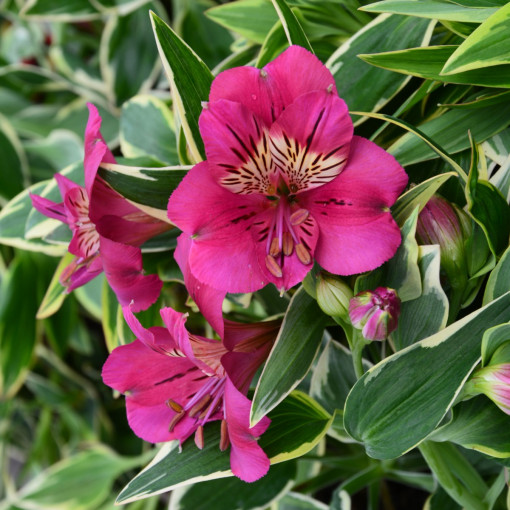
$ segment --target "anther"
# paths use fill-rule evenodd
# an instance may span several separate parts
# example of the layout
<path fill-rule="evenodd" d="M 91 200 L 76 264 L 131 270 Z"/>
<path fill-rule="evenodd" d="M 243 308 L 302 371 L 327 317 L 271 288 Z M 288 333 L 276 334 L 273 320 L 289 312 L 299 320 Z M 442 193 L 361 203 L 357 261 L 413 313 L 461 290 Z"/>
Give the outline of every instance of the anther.
<path fill-rule="evenodd" d="M 189 411 L 189 417 L 193 417 L 199 413 L 208 405 L 211 400 L 211 395 L 207 394 L 206 393 Z"/>
<path fill-rule="evenodd" d="M 168 427 L 169 432 L 172 432 L 175 427 L 182 419 L 185 415 L 186 414 L 183 410 L 182 412 L 176 414 L 172 419 L 169 425 L 169 429 Z"/>
<path fill-rule="evenodd" d="M 175 411 L 175 412 L 180 413 L 183 411 L 183 407 L 179 404 L 171 399 L 167 399 L 165 403 L 168 407 Z"/>
<path fill-rule="evenodd" d="M 269 254 L 273 257 L 275 257 L 279 255 L 281 251 L 280 248 L 279 240 L 276 236 L 274 239 L 273 237 L 270 247 Z"/>
<path fill-rule="evenodd" d="M 267 72 L 263 69 L 260 70 L 260 75 L 262 78 L 266 78 L 267 76 Z"/>
<path fill-rule="evenodd" d="M 300 243 L 295 245 L 296 254 L 299 260 L 305 265 L 307 265 L 311 263 L 312 259 L 310 254 L 303 244 L 301 243 Z"/>
<path fill-rule="evenodd" d="M 201 105 L 203 109 L 208 109 L 209 105 L 209 102 L 207 101 L 203 101 L 202 100 Z"/>
<path fill-rule="evenodd" d="M 221 427 L 220 442 L 219 447 L 221 451 L 225 451 L 228 447 L 230 443 L 229 439 L 227 423 L 224 419 L 221 422 Z"/>
<path fill-rule="evenodd" d="M 289 232 L 284 232 L 283 237 L 283 252 L 285 256 L 290 256 L 292 253 L 294 248 L 294 244 L 292 236 Z"/>
<path fill-rule="evenodd" d="M 274 257 L 269 254 L 267 254 L 265 260 L 266 266 L 272 275 L 278 278 L 282 277 L 282 270 L 281 268 L 276 261 Z"/>
<path fill-rule="evenodd" d="M 295 183 L 291 184 L 289 188 L 291 193 L 296 193 L 298 191 L 298 187 Z"/>
<path fill-rule="evenodd" d="M 267 194 L 270 195 L 274 195 L 276 192 L 276 188 L 273 184 L 269 184 L 269 186 L 267 188 Z"/>
<path fill-rule="evenodd" d="M 327 92 L 330 93 L 331 93 L 333 88 L 333 84 L 330 84 L 327 88 Z"/>
<path fill-rule="evenodd" d="M 203 449 L 204 445 L 204 443 L 203 426 L 198 426 L 198 427 L 195 434 L 194 439 L 196 445 L 199 449 Z"/>
<path fill-rule="evenodd" d="M 294 226 L 302 224 L 307 219 L 309 215 L 309 211 L 305 209 L 300 209 L 296 211 L 290 216 L 290 223 Z"/>

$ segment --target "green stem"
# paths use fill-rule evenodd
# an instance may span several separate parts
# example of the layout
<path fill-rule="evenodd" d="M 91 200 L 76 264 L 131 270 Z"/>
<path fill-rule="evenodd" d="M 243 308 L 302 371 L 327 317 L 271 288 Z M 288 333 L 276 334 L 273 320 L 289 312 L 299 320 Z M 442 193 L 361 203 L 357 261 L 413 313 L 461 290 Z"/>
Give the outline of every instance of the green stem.
<path fill-rule="evenodd" d="M 467 510 L 488 510 L 488 505 L 483 500 L 488 490 L 488 487 L 478 473 L 453 444 L 449 443 L 436 443 L 429 441 L 425 441 L 418 447 L 437 480 L 446 492 L 460 505 Z"/>

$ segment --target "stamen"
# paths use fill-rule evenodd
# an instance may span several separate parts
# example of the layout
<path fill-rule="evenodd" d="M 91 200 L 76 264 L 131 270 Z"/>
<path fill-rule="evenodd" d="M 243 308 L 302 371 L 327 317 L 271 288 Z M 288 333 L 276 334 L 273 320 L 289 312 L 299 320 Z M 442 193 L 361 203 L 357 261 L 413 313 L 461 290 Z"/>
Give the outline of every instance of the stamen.
<path fill-rule="evenodd" d="M 333 88 L 333 84 L 330 84 L 327 88 L 327 92 L 330 93 L 331 93 Z"/>
<path fill-rule="evenodd" d="M 169 432 L 172 432 L 175 427 L 182 419 L 185 415 L 185 411 L 181 411 L 183 412 L 178 413 L 174 416 L 170 422 L 169 427 Z"/>
<path fill-rule="evenodd" d="M 204 445 L 204 443 L 203 426 L 199 425 L 195 433 L 194 440 L 196 445 L 199 449 L 203 449 Z"/>
<path fill-rule="evenodd" d="M 275 257 L 279 255 L 281 251 L 280 246 L 279 239 L 276 237 L 272 239 L 270 248 L 269 253 L 272 257 Z"/>
<path fill-rule="evenodd" d="M 281 268 L 276 261 L 274 257 L 269 254 L 267 254 L 265 260 L 266 266 L 272 275 L 278 278 L 282 278 L 282 270 Z"/>
<path fill-rule="evenodd" d="M 203 109 L 208 109 L 209 105 L 209 102 L 207 101 L 203 101 L 202 100 L 201 105 Z"/>
<path fill-rule="evenodd" d="M 173 410 L 178 413 L 180 413 L 183 411 L 183 407 L 179 404 L 171 399 L 169 399 L 165 402 L 167 406 Z"/>
<path fill-rule="evenodd" d="M 207 394 L 202 397 L 202 399 L 189 410 L 189 415 L 190 417 L 194 417 L 196 415 L 200 412 L 208 405 L 212 398 L 210 394 Z"/>
<path fill-rule="evenodd" d="M 307 265 L 311 263 L 312 259 L 310 254 L 303 244 L 301 243 L 300 243 L 295 245 L 296 254 L 299 260 L 305 265 Z"/>
<path fill-rule="evenodd" d="M 220 442 L 219 447 L 221 451 L 225 451 L 228 447 L 230 443 L 228 432 L 227 422 L 224 418 L 221 422 L 221 429 Z"/>
<path fill-rule="evenodd" d="M 262 78 L 266 78 L 267 76 L 267 72 L 263 69 L 261 69 L 260 74 L 260 75 Z"/>
<path fill-rule="evenodd" d="M 296 226 L 302 224 L 307 219 L 309 215 L 309 211 L 305 209 L 300 209 L 296 211 L 290 216 L 290 221 L 291 225 Z"/>
<path fill-rule="evenodd" d="M 285 232 L 283 235 L 283 252 L 285 256 L 290 256 L 292 253 L 294 248 L 294 244 L 292 236 L 289 232 Z"/>

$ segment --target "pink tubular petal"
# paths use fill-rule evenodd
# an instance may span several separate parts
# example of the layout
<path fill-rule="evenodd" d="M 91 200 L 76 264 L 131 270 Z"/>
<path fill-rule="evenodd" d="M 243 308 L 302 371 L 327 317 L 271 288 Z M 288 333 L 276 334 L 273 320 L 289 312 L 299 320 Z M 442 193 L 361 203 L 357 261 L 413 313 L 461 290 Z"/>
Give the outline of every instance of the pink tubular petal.
<path fill-rule="evenodd" d="M 185 326 L 187 315 L 176 311 L 169 307 L 166 307 L 160 310 L 160 314 L 164 323 L 166 326 L 171 338 L 172 338 L 176 345 L 178 350 L 184 354 L 189 359 L 194 360 L 194 354 L 189 339 L 189 334 Z"/>
<path fill-rule="evenodd" d="M 64 223 L 68 223 L 68 220 L 64 205 L 63 203 L 56 203 L 38 195 L 30 193 L 30 197 L 32 202 L 33 207 L 42 214 L 46 216 L 63 222 Z"/>
<path fill-rule="evenodd" d="M 57 172 L 54 176 L 55 180 L 56 180 L 62 197 L 65 197 L 66 193 L 72 189 L 76 187 L 82 187 L 80 186 L 63 175 Z"/>
<path fill-rule="evenodd" d="M 250 194 L 254 193 L 273 194 L 268 192 L 269 187 L 274 183 L 276 178 L 272 165 L 269 140 L 265 129 L 259 119 L 242 104 L 224 100 L 220 100 L 210 104 L 202 112 L 199 122 L 200 130 L 204 142 L 209 170 L 217 183 L 234 193 Z"/>
<path fill-rule="evenodd" d="M 101 162 L 115 163 L 115 159 L 106 144 L 100 132 L 100 129 L 102 120 L 94 104 L 88 103 L 89 117 L 85 132 L 85 156 L 84 160 L 85 182 L 86 188 L 90 199 L 92 195 L 92 187 L 96 178 L 97 171 Z"/>
<path fill-rule="evenodd" d="M 190 296 L 195 302 L 204 316 L 221 338 L 223 338 L 224 332 L 224 325 L 222 313 L 222 306 L 226 293 L 225 291 L 220 291 L 198 280 L 191 272 L 189 265 L 189 254 L 192 243 L 191 239 L 185 234 L 181 234 L 178 239 L 177 247 L 175 251 L 174 256 L 183 274 L 185 284 Z"/>
<path fill-rule="evenodd" d="M 79 287 L 84 285 L 101 273 L 103 269 L 100 257 L 96 256 L 86 263 L 80 258 L 75 259 L 70 265 L 65 268 L 61 276 L 61 283 L 67 287 L 67 292 L 70 292 Z"/>
<path fill-rule="evenodd" d="M 269 419 L 265 416 L 255 427 L 249 428 L 249 417 L 251 402 L 237 390 L 231 381 L 227 378 L 225 389 L 225 418 L 227 422 L 231 449 L 230 459 L 232 472 L 244 482 L 254 482 L 266 474 L 270 466 L 270 461 L 265 453 L 255 440 L 266 431 L 270 423 Z"/>
<path fill-rule="evenodd" d="M 345 102 L 332 93 L 322 90 L 308 93 L 301 96 L 288 106 L 270 129 L 271 149 L 274 163 L 280 170 L 292 194 L 321 186 L 335 178 L 345 166 L 353 133 L 353 126 Z"/>
<path fill-rule="evenodd" d="M 330 90 L 335 96 L 337 93 L 334 79 L 331 73 L 321 61 L 314 55 L 307 50 L 299 46 L 291 46 L 279 56 L 264 68 L 267 73 L 271 78 L 273 87 L 279 94 L 284 107 L 286 107 L 293 102 L 300 96 L 314 90 Z"/>
<path fill-rule="evenodd" d="M 108 282 L 116 294 L 122 307 L 126 306 L 133 302 L 132 309 L 135 312 L 146 309 L 158 299 L 162 286 L 162 282 L 157 275 L 143 275 L 141 250 L 138 248 L 114 242 L 104 237 L 100 237 L 100 254 L 103 262 L 103 266 Z"/>

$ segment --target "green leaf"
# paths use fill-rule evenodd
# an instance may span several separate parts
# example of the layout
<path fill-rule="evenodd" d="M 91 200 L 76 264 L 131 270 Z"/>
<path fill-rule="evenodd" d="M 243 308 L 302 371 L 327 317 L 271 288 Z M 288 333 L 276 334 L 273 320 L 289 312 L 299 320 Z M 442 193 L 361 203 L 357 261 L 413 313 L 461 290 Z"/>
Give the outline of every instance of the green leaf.
<path fill-rule="evenodd" d="M 275 407 L 293 390 L 306 375 L 319 349 L 325 325 L 328 320 L 315 301 L 306 292 L 304 288 L 300 288 L 294 295 L 291 300 L 274 346 L 264 367 L 256 388 L 251 411 L 250 421 L 254 425 L 271 410 Z"/>
<path fill-rule="evenodd" d="M 479 7 L 473 8 L 465 6 L 461 4 L 445 1 L 429 0 L 385 0 L 360 7 L 362 11 L 369 12 L 379 13 L 383 12 L 388 13 L 422 17 L 433 19 L 474 23 L 480 23 L 484 21 L 498 9 L 495 7 Z"/>
<path fill-rule="evenodd" d="M 193 158 L 197 163 L 205 158 L 205 154 L 203 144 L 198 126 L 198 121 L 202 108 L 202 102 L 208 100 L 209 92 L 213 77 L 208 68 L 186 43 L 162 20 L 151 11 L 151 19 L 158 49 L 169 81 L 175 108 Z"/>
<path fill-rule="evenodd" d="M 483 300 L 484 305 L 503 295 L 510 290 L 510 247 L 506 249 L 506 250 L 489 277 L 486 287 Z"/>
<path fill-rule="evenodd" d="M 73 510 L 95 510 L 109 495 L 114 481 L 121 473 L 142 463 L 145 458 L 122 458 L 104 447 L 98 445 L 91 449 L 77 454 L 55 464 L 40 474 L 23 487 L 17 496 L 27 505 L 42 510 L 53 510 L 57 508 L 73 508 Z"/>
<path fill-rule="evenodd" d="M 368 454 L 373 457 L 383 459 L 395 458 L 416 446 L 435 429 L 454 402 L 465 381 L 480 358 L 480 346 L 483 334 L 486 329 L 510 320 L 510 292 L 458 321 L 447 328 L 387 358 L 371 369 L 358 381 L 351 391 L 346 403 L 344 422 L 347 432 L 364 444 Z"/>
<path fill-rule="evenodd" d="M 482 355 L 482 366 L 486 366 L 491 362 L 491 358 L 498 349 L 500 347 L 510 341 L 510 323 L 507 323 L 488 329 L 484 334 L 482 341 L 481 351 Z"/>
<path fill-rule="evenodd" d="M 510 234 L 510 208 L 505 199 L 494 185 L 487 181 L 479 179 L 477 159 L 473 161 L 465 191 L 468 205 L 468 210 L 474 219 L 484 231 L 491 251 L 494 255 L 499 255 L 507 247 Z M 474 141 L 471 136 L 472 146 L 472 152 L 474 159 L 477 155 L 477 150 L 475 146 Z"/>
<path fill-rule="evenodd" d="M 450 57 L 443 68 L 442 74 L 447 75 L 497 65 L 510 63 L 510 51 L 508 43 L 508 34 L 510 30 L 510 5 L 508 4 L 499 9 L 478 27 L 455 51 Z"/>
<path fill-rule="evenodd" d="M 263 43 L 256 63 L 256 67 L 260 68 L 266 65 L 275 58 L 288 47 L 288 41 L 283 26 L 279 20 L 278 20 L 273 27 L 268 33 L 266 38 Z"/>
<path fill-rule="evenodd" d="M 249 40 L 259 44 L 263 43 L 268 33 L 278 20 L 278 16 L 274 8 L 268 0 L 240 0 L 233 2 L 213 7 L 207 10 L 205 14 L 211 19 L 228 29 L 236 32 Z"/>
<path fill-rule="evenodd" d="M 0 196 L 6 199 L 10 199 L 23 190 L 24 187 L 27 183 L 26 179 L 28 175 L 28 164 L 26 156 L 21 143 L 15 130 L 9 121 L 0 114 L 0 152 L 2 155 L 2 161 L 3 169 L 0 173 Z"/>
<path fill-rule="evenodd" d="M 447 83 L 468 84 L 492 87 L 510 88 L 510 65 L 493 66 L 489 72 L 483 69 L 478 69 L 447 75 L 440 74 L 444 65 L 457 48 L 456 46 L 431 46 L 424 48 L 416 48 L 399 51 L 389 51 L 384 53 L 359 55 L 361 59 L 370 64 L 393 71 L 423 78 Z"/>
<path fill-rule="evenodd" d="M 135 158 L 149 156 L 167 165 L 174 165 L 180 163 L 177 151 L 177 142 L 174 127 L 174 119 L 172 113 L 163 101 L 152 96 L 146 95 L 139 95 L 124 103 L 120 122 L 120 141 L 122 153 L 128 158 Z"/>
<path fill-rule="evenodd" d="M 290 492 L 284 496 L 278 503 L 276 510 L 328 510 L 329 507 L 323 503 L 307 495 L 296 492 Z"/>
<path fill-rule="evenodd" d="M 58 311 L 63 303 L 67 294 L 65 288 L 60 282 L 60 277 L 65 268 L 66 268 L 76 256 L 70 253 L 66 253 L 59 263 L 48 288 L 40 305 L 36 315 L 37 320 L 44 319 L 49 317 Z"/>
<path fill-rule="evenodd" d="M 358 58 L 358 54 L 395 49 L 402 49 L 417 46 L 426 45 L 430 39 L 434 23 L 423 19 L 398 16 L 381 15 L 377 17 L 343 44 L 339 48 L 328 60 L 326 64 L 334 76 L 339 96 L 345 100 L 350 110 L 379 111 L 410 79 L 394 73 L 367 65 Z M 355 117 L 356 123 L 360 122 L 360 117 Z"/>
<path fill-rule="evenodd" d="M 343 410 L 347 396 L 357 379 L 354 369 L 352 357 L 351 353 L 343 346 L 334 340 L 330 340 L 321 355 L 313 371 L 310 390 L 310 395 L 326 409 L 331 415 L 337 410 Z"/>
<path fill-rule="evenodd" d="M 287 4 L 285 0 L 272 0 L 273 5 L 284 28 L 288 41 L 290 45 L 298 45 L 303 47 L 313 53 L 313 50 L 306 35 L 303 30 L 299 22 L 292 11 Z"/>
<path fill-rule="evenodd" d="M 103 283 L 105 278 L 103 272 L 86 284 L 74 290 L 73 294 L 89 314 L 99 322 L 101 321 L 103 311 L 101 304 L 101 300 Z"/>
<path fill-rule="evenodd" d="M 392 215 L 397 223 L 402 226 L 412 213 L 417 206 L 419 213 L 429 200 L 446 181 L 451 177 L 457 175 L 453 172 L 447 172 L 432 177 L 412 187 L 398 198 L 392 209 Z"/>
<path fill-rule="evenodd" d="M 152 31 L 149 17 L 146 9 L 139 9 L 123 17 L 111 16 L 108 20 L 103 31 L 100 47 L 100 63 L 102 77 L 108 88 L 108 95 L 111 102 L 120 105 L 142 90 L 147 90 L 156 78 L 159 70 L 157 55 L 157 50 Z M 132 50 L 137 47 L 137 51 Z"/>
<path fill-rule="evenodd" d="M 171 490 L 175 488 L 197 482 L 232 476 L 228 451 L 221 452 L 219 448 L 220 425 L 217 421 L 204 427 L 204 447 L 201 451 L 189 440 L 182 445 L 182 451 L 179 453 L 179 442 L 175 441 L 164 444 L 152 462 L 124 487 L 117 499 L 117 503 L 126 503 Z M 289 460 L 303 455 L 312 449 L 324 435 L 332 422 L 332 417 L 306 394 L 296 391 L 290 395 L 270 414 L 271 425 L 259 440 L 259 444 L 264 450 L 273 464 Z"/>
<path fill-rule="evenodd" d="M 431 138 L 448 153 L 456 153 L 469 148 L 470 144 L 468 133 L 470 131 L 475 140 L 480 143 L 507 127 L 510 114 L 510 102 L 503 99 L 501 103 L 472 110 L 464 109 L 457 109 L 451 110 L 439 116 L 420 125 L 419 129 L 421 133 Z M 425 142 L 408 133 L 387 149 L 403 166 L 435 158 L 435 151 Z"/>
<path fill-rule="evenodd" d="M 288 462 L 272 467 L 266 476 L 253 483 L 246 483 L 235 477 L 224 480 L 212 480 L 181 488 L 175 489 L 172 493 L 170 510 L 250 510 L 256 508 L 265 508 L 269 506 L 292 486 L 296 473 L 296 464 Z"/>
<path fill-rule="evenodd" d="M 24 6 L 20 12 L 21 16 L 32 20 L 43 21 L 48 21 L 71 22 L 92 20 L 101 17 L 101 13 L 94 8 L 89 0 L 29 0 Z"/>
<path fill-rule="evenodd" d="M 402 235 L 402 243 L 393 257 L 387 262 L 380 267 L 365 275 L 360 276 L 356 279 L 355 290 L 355 294 L 365 290 L 373 290 L 379 286 L 384 286 L 392 288 L 396 290 L 402 302 L 418 298 L 422 293 L 422 288 L 420 270 L 418 266 L 418 245 L 415 238 L 416 226 L 418 215 L 418 209 L 415 209 L 406 221 L 401 229 Z"/>
<path fill-rule="evenodd" d="M 98 173 L 112 188 L 146 212 L 164 221 L 169 221 L 166 215 L 168 200 L 171 194 L 177 187 L 186 174 L 189 167 L 164 167 L 158 168 L 136 167 L 102 163 Z"/>
<path fill-rule="evenodd" d="M 25 239 L 25 228 L 29 214 L 33 211 L 32 202 L 28 193 L 39 194 L 47 187 L 47 182 L 42 182 L 34 185 L 19 194 L 8 203 L 0 212 L 0 243 L 10 246 L 27 250 L 36 251 L 50 255 L 61 256 L 67 251 L 67 248 L 61 245 L 55 245 L 49 244 L 40 239 Z M 54 221 L 53 226 L 56 226 Z"/>
<path fill-rule="evenodd" d="M 34 349 L 38 339 L 35 317 L 39 301 L 50 278 L 54 267 L 53 262 L 42 255 L 19 251 L 1 281 L 0 296 L 0 398 L 4 399 L 12 397 L 22 385 L 32 359 Z"/>
<path fill-rule="evenodd" d="M 464 447 L 476 450 L 496 458 L 510 458 L 510 427 L 508 427 L 508 416 L 485 396 L 478 396 L 466 402 L 462 402 L 454 407 L 452 419 L 446 424 L 438 428 L 428 439 L 438 442 L 450 441 Z"/>
<path fill-rule="evenodd" d="M 402 349 L 439 331 L 445 327 L 447 322 L 449 307 L 448 299 L 441 286 L 440 279 L 440 251 L 437 245 L 419 246 L 419 257 L 418 262 L 422 280 L 422 294 L 416 299 L 402 303 L 397 329 L 391 336 L 397 349 Z"/>

